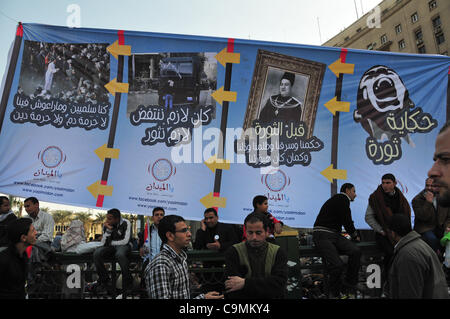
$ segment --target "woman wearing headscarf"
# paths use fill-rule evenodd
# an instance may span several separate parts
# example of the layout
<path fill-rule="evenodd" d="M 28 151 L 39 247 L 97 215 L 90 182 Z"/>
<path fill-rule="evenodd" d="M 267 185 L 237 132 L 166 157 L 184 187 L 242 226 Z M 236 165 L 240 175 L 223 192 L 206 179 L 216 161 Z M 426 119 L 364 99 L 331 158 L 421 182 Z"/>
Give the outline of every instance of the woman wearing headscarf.
<path fill-rule="evenodd" d="M 63 236 L 61 240 L 61 248 L 62 252 L 75 252 L 78 245 L 85 242 L 85 232 L 83 224 L 80 220 L 73 220 Z"/>

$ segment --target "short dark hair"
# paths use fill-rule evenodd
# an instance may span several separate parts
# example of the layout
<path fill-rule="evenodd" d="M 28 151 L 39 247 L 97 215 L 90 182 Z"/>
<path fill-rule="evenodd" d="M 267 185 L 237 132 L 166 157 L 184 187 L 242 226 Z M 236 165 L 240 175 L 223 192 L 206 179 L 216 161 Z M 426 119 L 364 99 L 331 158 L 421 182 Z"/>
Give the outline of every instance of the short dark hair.
<path fill-rule="evenodd" d="M 253 198 L 253 206 L 255 210 L 257 208 L 257 204 L 258 205 L 264 204 L 262 203 L 265 201 L 269 199 L 265 196 L 261 195 L 258 195 Z"/>
<path fill-rule="evenodd" d="M 116 208 L 115 208 L 108 210 L 107 213 L 108 214 L 112 215 L 115 219 L 120 219 L 121 215 L 120 211 Z"/>
<path fill-rule="evenodd" d="M 168 232 L 175 233 L 176 229 L 176 223 L 181 222 L 185 222 L 184 218 L 180 216 L 176 215 L 167 215 L 162 218 L 159 224 L 158 229 L 158 234 L 161 239 L 163 243 L 167 243 L 168 239 L 167 240 L 166 233 Z"/>
<path fill-rule="evenodd" d="M 391 220 L 389 224 L 389 228 L 396 233 L 401 237 L 403 237 L 412 231 L 411 223 L 410 218 L 405 215 L 401 214 L 394 214 L 391 218 Z"/>
<path fill-rule="evenodd" d="M 153 215 L 156 213 L 154 212 L 161 211 L 165 214 L 165 210 L 161 207 L 155 207 L 152 212 L 152 216 Z"/>
<path fill-rule="evenodd" d="M 2 205 L 5 200 L 8 200 L 9 203 L 9 198 L 5 196 L 0 196 L 0 205 Z"/>
<path fill-rule="evenodd" d="M 30 218 L 20 218 L 11 222 L 7 227 L 7 233 L 8 239 L 11 244 L 15 244 L 19 242 L 22 235 L 27 235 L 29 231 L 32 221 Z"/>
<path fill-rule="evenodd" d="M 381 179 L 384 180 L 389 179 L 387 180 L 392 180 L 395 184 L 396 180 L 396 179 L 394 175 L 390 173 L 386 174 L 384 174 Z"/>
<path fill-rule="evenodd" d="M 244 221 L 244 225 L 248 224 L 246 223 L 251 223 L 262 222 L 265 230 L 269 227 L 269 221 L 266 215 L 262 213 L 256 212 L 255 212 L 248 214 Z"/>
<path fill-rule="evenodd" d="M 450 126 L 450 120 L 448 120 L 442 127 L 439 131 L 439 135 L 440 134 L 447 130 Z"/>
<path fill-rule="evenodd" d="M 204 211 L 204 215 L 208 213 L 213 212 L 215 216 L 218 216 L 217 210 L 216 209 L 211 207 L 212 208 L 208 208 Z"/>
<path fill-rule="evenodd" d="M 350 189 L 354 187 L 354 185 L 350 183 L 345 183 L 341 186 L 340 191 L 341 193 L 345 193 L 347 189 Z"/>
<path fill-rule="evenodd" d="M 28 201 L 30 201 L 34 204 L 38 204 L 39 202 L 37 198 L 35 197 L 29 197 L 25 199 L 24 202 L 24 203 Z"/>

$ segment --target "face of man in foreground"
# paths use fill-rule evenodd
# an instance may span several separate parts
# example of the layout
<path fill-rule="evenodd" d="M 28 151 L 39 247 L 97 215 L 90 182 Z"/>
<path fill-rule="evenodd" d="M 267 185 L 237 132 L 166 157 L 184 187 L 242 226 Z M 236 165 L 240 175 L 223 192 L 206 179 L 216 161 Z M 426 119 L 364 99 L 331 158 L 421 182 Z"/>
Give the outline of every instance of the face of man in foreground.
<path fill-rule="evenodd" d="M 267 235 L 267 233 L 265 229 L 264 230 L 263 222 L 259 221 L 252 223 L 251 222 L 247 222 L 245 226 L 246 228 L 246 236 L 248 244 L 252 247 L 261 247 L 265 242 Z"/>
<path fill-rule="evenodd" d="M 433 179 L 433 186 L 435 186 L 439 194 L 438 199 L 439 204 L 446 207 L 450 207 L 450 192 L 449 188 L 450 182 L 450 128 L 447 128 L 445 131 L 438 135 L 435 146 L 434 163 L 432 167 L 428 173 L 428 176 Z"/>

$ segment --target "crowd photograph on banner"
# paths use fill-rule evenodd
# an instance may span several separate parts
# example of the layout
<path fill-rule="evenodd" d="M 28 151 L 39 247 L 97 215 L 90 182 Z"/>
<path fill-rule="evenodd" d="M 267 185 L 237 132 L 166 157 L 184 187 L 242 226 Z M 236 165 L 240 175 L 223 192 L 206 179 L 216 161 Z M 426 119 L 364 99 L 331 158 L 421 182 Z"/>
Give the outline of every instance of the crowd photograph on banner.
<path fill-rule="evenodd" d="M 21 93 L 33 98 L 54 99 L 76 103 L 92 102 L 92 103 L 108 101 L 107 89 L 103 86 L 110 81 L 110 55 L 106 50 L 107 44 L 99 44 L 95 43 L 83 44 L 57 43 L 49 43 L 33 41 L 25 41 L 19 84 Z"/>

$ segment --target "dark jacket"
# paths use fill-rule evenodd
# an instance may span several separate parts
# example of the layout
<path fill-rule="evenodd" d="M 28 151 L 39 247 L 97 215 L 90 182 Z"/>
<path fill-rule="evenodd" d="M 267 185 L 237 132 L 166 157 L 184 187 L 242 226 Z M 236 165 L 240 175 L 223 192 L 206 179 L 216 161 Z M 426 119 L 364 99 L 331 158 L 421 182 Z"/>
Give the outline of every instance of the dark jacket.
<path fill-rule="evenodd" d="M 232 226 L 218 222 L 214 228 L 208 228 L 207 226 L 205 232 L 201 229 L 197 230 L 196 237 L 193 247 L 195 249 L 201 250 L 202 249 L 207 249 L 206 245 L 215 241 L 214 237 L 217 235 L 219 236 L 219 242 L 221 246 L 220 251 L 225 251 L 234 244 L 239 242 L 236 231 L 234 230 Z"/>
<path fill-rule="evenodd" d="M 399 241 L 395 249 L 389 274 L 390 296 L 393 299 L 449 299 L 446 280 L 442 265 L 434 251 L 422 240 L 420 235 L 416 231 L 411 231 Z"/>
<path fill-rule="evenodd" d="M 259 121 L 264 124 L 272 122 L 273 120 L 290 121 L 300 122 L 301 118 L 302 110 L 302 106 L 300 102 L 295 98 L 290 96 L 286 97 L 282 97 L 281 94 L 270 96 L 264 107 L 261 111 L 259 117 Z"/>
<path fill-rule="evenodd" d="M 415 217 L 414 222 L 414 230 L 421 234 L 428 231 L 435 231 L 439 238 L 443 236 L 444 227 L 446 222 L 450 221 L 450 207 L 443 207 L 438 205 L 436 210 L 433 204 L 427 201 L 424 195 L 424 191 L 422 191 L 412 199 L 412 209 L 413 207 Z"/>
<path fill-rule="evenodd" d="M 350 234 L 354 239 L 357 235 L 353 220 L 352 219 L 350 205 L 350 201 L 346 194 L 340 193 L 333 196 L 324 203 L 318 215 L 314 224 L 314 228 L 320 227 L 324 227 L 330 230 L 340 233 L 343 225 L 348 234 Z"/>
<path fill-rule="evenodd" d="M 19 254 L 15 246 L 11 245 L 5 250 L 0 253 L 0 299 L 25 299 L 26 294 L 25 291 L 25 284 L 28 272 L 28 258 L 26 252 L 21 256 Z"/>
<path fill-rule="evenodd" d="M 8 246 L 8 244 L 7 227 L 11 222 L 17 219 L 17 218 L 11 211 L 5 215 L 1 215 L 0 219 L 2 219 L 0 222 L 0 247 L 4 247 Z"/>
<path fill-rule="evenodd" d="M 275 258 L 274 264 L 272 268 L 270 276 L 265 276 L 265 265 L 264 261 L 267 253 L 267 246 L 257 249 L 250 247 L 246 244 L 249 260 L 252 267 L 252 273 L 251 278 L 246 278 L 244 287 L 241 290 L 229 293 L 224 296 L 228 299 L 280 299 L 285 297 L 288 274 L 287 263 L 287 256 L 283 249 L 278 249 Z M 226 269 L 225 270 L 225 279 L 229 276 L 238 276 L 242 278 L 246 277 L 248 270 L 240 264 L 240 260 L 236 248 L 233 246 L 226 251 L 225 256 Z"/>
<path fill-rule="evenodd" d="M 129 221 L 125 219 L 121 218 L 118 225 L 115 225 L 112 230 L 110 230 L 103 226 L 103 232 L 102 243 L 106 246 L 115 246 L 126 245 L 130 244 L 131 238 L 132 237 L 131 232 L 131 225 Z"/>

